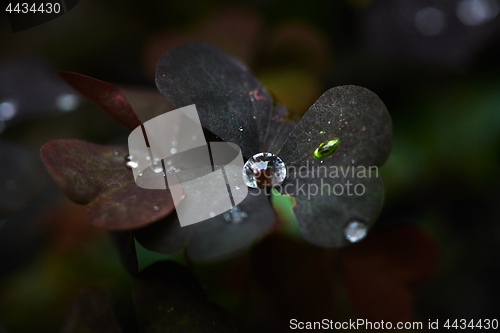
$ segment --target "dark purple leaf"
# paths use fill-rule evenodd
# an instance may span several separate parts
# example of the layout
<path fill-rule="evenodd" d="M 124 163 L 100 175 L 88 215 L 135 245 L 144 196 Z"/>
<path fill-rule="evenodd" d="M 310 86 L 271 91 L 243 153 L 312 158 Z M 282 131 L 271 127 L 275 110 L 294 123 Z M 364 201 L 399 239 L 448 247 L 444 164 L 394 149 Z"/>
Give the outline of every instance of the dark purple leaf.
<path fill-rule="evenodd" d="M 154 264 L 142 271 L 134 282 L 133 291 L 133 297 L 136 308 L 140 331 L 144 333 L 161 332 L 195 333 L 200 332 L 243 332 L 231 315 L 212 303 L 208 302 L 200 285 L 194 277 L 187 269 L 176 263 L 167 261 Z"/>
<path fill-rule="evenodd" d="M 287 194 L 295 198 L 296 203 L 293 209 L 303 235 L 311 243 L 325 247 L 339 247 L 347 244 L 344 235 L 344 229 L 350 221 L 360 221 L 369 227 L 374 223 L 382 208 L 384 193 L 383 183 L 376 168 L 384 163 L 388 156 L 392 145 L 392 129 L 390 116 L 381 100 L 372 92 L 364 88 L 353 86 L 344 86 L 330 89 L 317 100 L 300 121 L 278 153 L 288 167 L 287 179 L 282 184 L 282 194 Z M 321 144 L 337 138 L 340 142 L 332 154 L 317 158 L 314 152 Z"/>
<path fill-rule="evenodd" d="M 109 297 L 104 291 L 97 289 L 91 289 L 83 292 L 75 299 L 72 305 L 67 319 L 62 331 L 64 333 L 119 333 L 123 332 L 118 323 L 112 309 Z"/>
<path fill-rule="evenodd" d="M 115 86 L 109 83 L 80 74 L 76 73 L 62 71 L 57 74 L 76 90 L 101 108 L 117 120 L 132 130 L 141 125 L 141 122 L 120 90 Z"/>
<path fill-rule="evenodd" d="M 163 95 L 177 107 L 196 104 L 202 126 L 217 135 L 225 141 L 235 143 L 240 146 L 244 157 L 249 157 L 261 151 L 266 151 L 271 146 L 280 132 L 286 132 L 290 130 L 285 121 L 283 109 L 273 107 L 273 103 L 268 93 L 259 83 L 248 69 L 238 61 L 226 55 L 213 45 L 201 43 L 191 43 L 174 48 L 163 55 L 158 62 L 157 66 L 156 81 L 158 88 Z"/>
<path fill-rule="evenodd" d="M 381 178 L 349 178 L 317 179 L 319 178 L 297 179 L 299 186 L 304 186 L 306 193 L 295 192 L 291 193 L 295 200 L 294 212 L 301 232 L 305 239 L 311 243 L 322 247 L 337 248 L 350 243 L 345 239 L 344 230 L 350 221 L 356 221 L 362 222 L 369 228 L 375 223 L 383 206 L 384 192 L 384 186 Z M 355 195 L 353 185 L 363 185 L 363 195 Z M 324 194 L 316 193 L 317 188 L 320 192 L 323 187 Z M 332 189 L 328 195 L 327 187 Z M 307 192 L 307 188 L 311 188 L 311 192 Z M 351 195 L 349 195 L 348 188 L 350 188 Z"/>
<path fill-rule="evenodd" d="M 310 108 L 299 122 L 279 152 L 280 158 L 289 166 L 299 167 L 305 165 L 309 167 L 350 165 L 375 166 L 381 166 L 388 158 L 392 145 L 392 124 L 390 116 L 383 102 L 372 92 L 368 89 L 356 86 L 340 86 L 331 89 L 324 93 Z M 314 156 L 314 152 L 321 143 L 334 139 L 339 137 L 340 141 L 334 153 L 328 157 L 319 159 Z"/>
<path fill-rule="evenodd" d="M 131 170 L 126 167 L 125 158 L 128 153 L 126 147 L 120 146 L 103 146 L 76 140 L 54 140 L 44 145 L 41 149 L 41 156 L 46 166 L 58 185 L 69 198 L 76 203 L 89 204 L 86 211 L 90 223 L 101 228 L 111 230 L 125 230 L 140 227 L 162 218 L 172 212 L 174 207 L 169 190 L 147 190 L 136 185 Z"/>
<path fill-rule="evenodd" d="M 176 215 L 172 214 L 167 218 L 152 225 L 135 231 L 134 234 L 136 238 L 144 247 L 157 252 L 168 254 L 175 252 L 187 246 L 187 253 L 190 258 L 197 260 L 212 260 L 224 258 L 242 251 L 272 230 L 275 222 L 274 212 L 266 195 L 250 190 L 246 199 L 236 207 L 244 216 L 241 221 L 233 222 L 229 212 L 195 224 L 181 227 Z"/>

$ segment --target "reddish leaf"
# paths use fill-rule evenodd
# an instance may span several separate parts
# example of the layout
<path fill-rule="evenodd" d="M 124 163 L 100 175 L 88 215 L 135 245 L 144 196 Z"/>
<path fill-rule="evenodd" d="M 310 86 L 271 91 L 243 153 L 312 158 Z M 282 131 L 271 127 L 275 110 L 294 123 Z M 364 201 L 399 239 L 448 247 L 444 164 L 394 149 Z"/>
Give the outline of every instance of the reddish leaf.
<path fill-rule="evenodd" d="M 427 280 L 435 269 L 437 254 L 436 247 L 433 241 L 417 227 L 411 226 L 403 226 L 375 234 L 364 241 L 342 250 L 340 258 L 342 264 L 348 294 L 355 311 L 360 318 L 375 321 L 381 320 L 394 322 L 408 320 L 412 313 L 413 303 L 412 291 Z"/>
<path fill-rule="evenodd" d="M 76 90 L 82 94 L 109 114 L 130 129 L 134 129 L 142 124 L 139 119 L 132 109 L 128 101 L 119 89 L 112 84 L 77 73 L 61 71 L 57 74 Z"/>
<path fill-rule="evenodd" d="M 141 227 L 171 213 L 174 207 L 170 192 L 166 190 L 149 190 L 141 188 L 136 185 L 131 171 L 125 165 L 125 158 L 128 153 L 124 146 L 103 146 L 77 140 L 54 140 L 44 145 L 41 149 L 41 156 L 46 166 L 58 185 L 72 201 L 82 204 L 89 204 L 86 213 L 90 223 L 98 227 L 109 230 L 125 230 Z"/>

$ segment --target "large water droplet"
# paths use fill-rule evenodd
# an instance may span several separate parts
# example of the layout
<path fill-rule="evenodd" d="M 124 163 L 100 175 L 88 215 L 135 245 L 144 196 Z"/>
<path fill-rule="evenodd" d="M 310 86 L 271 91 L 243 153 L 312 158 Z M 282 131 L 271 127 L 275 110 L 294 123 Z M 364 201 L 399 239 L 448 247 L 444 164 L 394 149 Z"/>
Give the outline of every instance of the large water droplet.
<path fill-rule="evenodd" d="M 271 153 L 263 152 L 264 153 L 259 153 L 251 157 L 245 164 L 242 171 L 245 184 L 249 187 L 255 188 L 269 186 L 273 186 L 281 184 L 286 177 L 286 167 L 283 161 L 277 156 Z"/>
<path fill-rule="evenodd" d="M 223 215 L 224 219 L 228 222 L 235 223 L 240 223 L 249 216 L 246 213 L 235 206 L 225 213 Z"/>
<path fill-rule="evenodd" d="M 352 243 L 357 242 L 365 238 L 367 234 L 368 229 L 367 225 L 362 222 L 355 220 L 353 220 L 347 224 L 344 230 L 344 234 L 346 239 L 350 242 Z"/>
<path fill-rule="evenodd" d="M 133 169 L 138 167 L 138 161 L 137 157 L 131 155 L 127 155 L 125 159 L 125 163 L 127 167 Z"/>
<path fill-rule="evenodd" d="M 328 156 L 332 154 L 336 149 L 339 143 L 339 139 L 338 138 L 334 138 L 334 139 L 321 143 L 318 147 L 314 152 L 314 156 L 318 158 L 323 158 Z"/>

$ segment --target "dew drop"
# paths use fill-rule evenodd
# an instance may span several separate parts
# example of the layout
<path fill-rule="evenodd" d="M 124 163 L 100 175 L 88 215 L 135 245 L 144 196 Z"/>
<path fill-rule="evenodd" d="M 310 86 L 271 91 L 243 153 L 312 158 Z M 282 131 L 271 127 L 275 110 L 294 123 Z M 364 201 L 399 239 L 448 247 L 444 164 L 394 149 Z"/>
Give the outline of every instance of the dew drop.
<path fill-rule="evenodd" d="M 367 225 L 359 221 L 355 220 L 349 222 L 344 229 L 344 235 L 347 240 L 352 243 L 358 242 L 366 237 L 368 229 Z"/>
<path fill-rule="evenodd" d="M 119 151 L 118 150 L 114 150 L 113 154 L 116 156 L 120 155 L 119 154 Z"/>
<path fill-rule="evenodd" d="M 154 173 L 161 173 L 163 171 L 163 167 L 161 161 L 162 160 L 158 160 L 156 158 L 152 164 L 152 169 Z"/>
<path fill-rule="evenodd" d="M 170 151 L 171 154 L 176 154 L 177 153 L 177 149 L 176 148 L 172 148 Z"/>
<path fill-rule="evenodd" d="M 252 118 L 255 119 L 256 119 L 256 115 L 253 115 Z"/>
<path fill-rule="evenodd" d="M 215 215 L 215 213 L 214 212 L 210 212 L 209 215 L 210 217 L 214 217 Z"/>
<path fill-rule="evenodd" d="M 151 157 L 149 155 L 144 158 L 148 161 L 151 160 Z"/>
<path fill-rule="evenodd" d="M 325 134 L 325 131 L 320 131 L 319 134 Z"/>
<path fill-rule="evenodd" d="M 283 161 L 279 157 L 274 154 L 266 152 L 259 153 L 251 157 L 245 164 L 242 171 L 244 181 L 247 186 L 254 188 L 279 185 L 283 182 L 286 177 L 286 167 Z"/>
<path fill-rule="evenodd" d="M 160 207 L 158 205 L 154 205 L 153 208 L 154 211 L 159 211 Z"/>
<path fill-rule="evenodd" d="M 332 154 L 336 149 L 339 143 L 339 139 L 338 138 L 334 138 L 334 139 L 321 143 L 318 147 L 314 152 L 314 156 L 317 158 L 323 158 L 328 156 Z"/>
<path fill-rule="evenodd" d="M 128 168 L 134 169 L 138 167 L 138 160 L 135 156 L 129 155 L 127 155 L 125 159 L 125 163 Z"/>
<path fill-rule="evenodd" d="M 223 215 L 224 219 L 228 222 L 235 223 L 235 224 L 240 223 L 246 218 L 249 216 L 246 213 L 235 206 L 225 213 Z"/>
<path fill-rule="evenodd" d="M 243 127 L 241 125 L 239 128 L 240 133 L 241 132 L 243 131 Z"/>

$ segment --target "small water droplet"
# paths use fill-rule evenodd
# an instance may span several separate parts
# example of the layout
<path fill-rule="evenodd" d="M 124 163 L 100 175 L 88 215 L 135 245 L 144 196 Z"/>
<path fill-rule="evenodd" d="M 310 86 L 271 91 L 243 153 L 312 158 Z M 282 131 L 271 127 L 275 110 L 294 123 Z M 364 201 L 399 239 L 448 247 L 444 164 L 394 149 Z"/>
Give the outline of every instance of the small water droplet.
<path fill-rule="evenodd" d="M 161 163 L 156 163 L 158 164 L 153 164 L 152 167 L 154 173 L 161 173 L 163 170 L 163 165 L 162 167 Z"/>
<path fill-rule="evenodd" d="M 354 221 L 349 222 L 344 229 L 344 235 L 347 240 L 352 243 L 357 242 L 365 238 L 367 234 L 368 230 L 368 228 L 366 224 L 356 220 L 352 220 Z"/>
<path fill-rule="evenodd" d="M 144 172 L 140 171 L 137 173 L 139 177 L 143 175 L 143 173 Z"/>
<path fill-rule="evenodd" d="M 176 154 L 177 153 L 177 149 L 176 148 L 172 148 L 170 151 L 171 154 Z"/>
<path fill-rule="evenodd" d="M 125 159 L 125 163 L 127 167 L 133 169 L 138 167 L 138 160 L 135 156 L 129 155 L 127 155 Z"/>
<path fill-rule="evenodd" d="M 281 184 L 286 177 L 286 167 L 283 161 L 279 157 L 274 154 L 266 152 L 259 153 L 251 157 L 245 164 L 242 171 L 244 183 L 249 187 L 255 188 L 269 186 L 275 186 Z"/>
<path fill-rule="evenodd" d="M 256 119 L 256 115 L 253 115 L 252 118 L 255 119 Z"/>
<path fill-rule="evenodd" d="M 159 211 L 160 207 L 158 205 L 154 205 L 153 208 L 153 210 L 158 211 Z"/>
<path fill-rule="evenodd" d="M 116 156 L 120 155 L 119 154 L 119 151 L 118 150 L 114 150 L 113 154 Z"/>
<path fill-rule="evenodd" d="M 321 143 L 318 147 L 314 152 L 314 156 L 317 158 L 323 158 L 328 156 L 332 154 L 336 149 L 339 143 L 339 139 L 338 138 L 334 138 L 334 139 Z"/>
<path fill-rule="evenodd" d="M 214 217 L 215 215 L 215 213 L 214 212 L 210 212 L 209 215 L 210 217 Z"/>
<path fill-rule="evenodd" d="M 320 131 L 319 134 L 325 134 L 325 131 Z"/>
<path fill-rule="evenodd" d="M 147 161 L 151 160 L 151 158 L 148 154 L 145 158 Z"/>
<path fill-rule="evenodd" d="M 240 189 L 240 186 L 235 186 L 235 189 L 238 190 Z"/>
<path fill-rule="evenodd" d="M 248 217 L 248 215 L 237 207 L 235 206 L 225 213 L 223 215 L 224 219 L 228 222 L 235 223 L 241 223 L 244 219 Z"/>
<path fill-rule="evenodd" d="M 240 133 L 241 132 L 243 131 L 243 127 L 241 125 L 239 128 Z"/>

